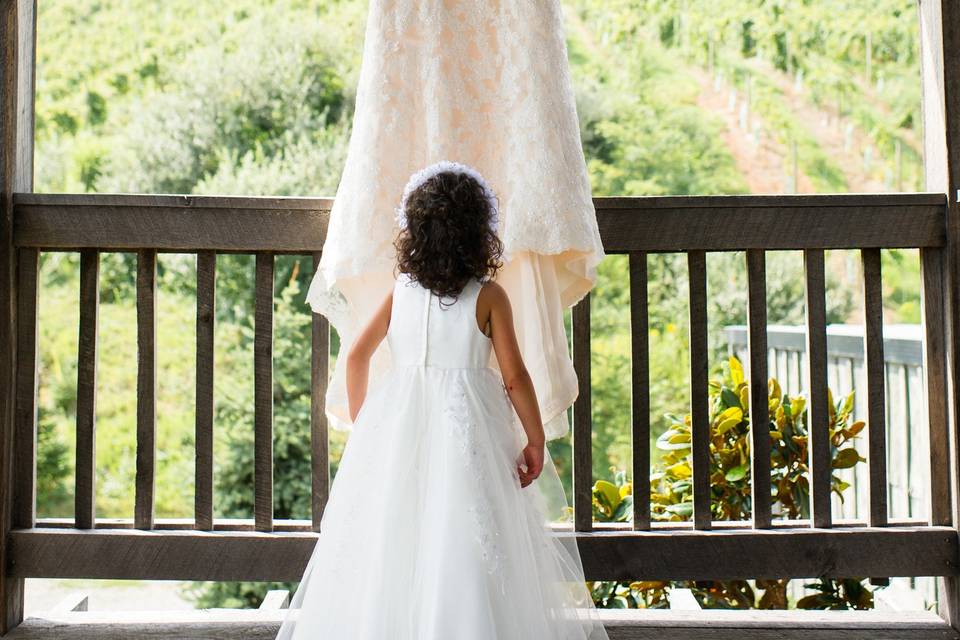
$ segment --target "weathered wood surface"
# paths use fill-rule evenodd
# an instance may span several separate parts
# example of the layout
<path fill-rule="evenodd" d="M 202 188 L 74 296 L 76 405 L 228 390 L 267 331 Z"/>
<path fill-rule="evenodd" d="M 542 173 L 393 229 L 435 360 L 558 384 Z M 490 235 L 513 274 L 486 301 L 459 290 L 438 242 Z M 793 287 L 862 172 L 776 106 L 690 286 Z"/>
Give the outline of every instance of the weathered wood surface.
<path fill-rule="evenodd" d="M 943 246 L 945 239 L 942 194 L 843 195 L 598 197 L 594 199 L 601 238 L 608 253 L 639 251 L 682 251 L 692 248 L 708 250 Z M 322 249 L 332 203 L 330 198 L 269 198 L 198 196 L 33 194 L 16 196 L 15 244 L 54 249 L 102 248 L 128 250 L 151 246 L 163 251 L 192 251 L 202 249 L 251 252 L 261 251 L 310 253 Z"/>
<path fill-rule="evenodd" d="M 700 249 L 688 252 L 689 313 L 690 393 L 692 481 L 693 493 L 693 522 L 696 529 L 709 529 L 711 524 L 710 453 L 710 432 L 709 379 L 708 328 L 706 278 L 706 253 Z"/>
<path fill-rule="evenodd" d="M 86 249 L 81 252 L 80 268 L 78 361 L 77 370 L 76 447 L 75 478 L 75 519 L 78 528 L 92 528 L 95 515 L 95 434 L 95 415 L 99 298 L 99 253 L 93 249 Z"/>
<path fill-rule="evenodd" d="M 921 249 L 921 319 L 924 337 L 923 368 L 927 398 L 927 415 L 930 443 L 949 443 L 948 390 L 946 376 L 944 310 L 945 299 L 944 292 L 943 249 Z M 949 525 L 952 520 L 950 500 L 950 451 L 948 446 L 930 446 L 929 450 L 930 458 L 930 523 L 936 525 Z"/>
<path fill-rule="evenodd" d="M 272 364 L 273 346 L 273 312 L 274 256 L 268 253 L 258 253 L 256 257 L 255 270 L 254 384 L 254 472 L 255 494 L 254 512 L 257 531 L 272 531 L 273 523 L 273 370 Z"/>
<path fill-rule="evenodd" d="M 806 356 L 808 360 L 806 387 L 808 391 L 807 419 L 811 518 L 814 527 L 830 527 L 832 518 L 830 497 L 832 472 L 829 433 L 829 404 L 828 400 L 824 252 L 820 250 L 804 250 L 803 257 L 805 278 L 806 334 Z M 879 576 L 883 574 L 869 574 Z"/>
<path fill-rule="evenodd" d="M 24 584 L 22 580 L 8 576 L 2 569 L 8 562 L 6 534 L 14 524 L 13 520 L 24 515 L 21 502 L 17 507 L 18 513 L 14 513 L 15 465 L 17 419 L 16 408 L 18 385 L 16 368 L 18 312 L 17 253 L 15 249 L 15 213 L 12 193 L 33 191 L 33 160 L 36 4 L 35 0 L 6 0 L 0 3 L 0 129 L 0 635 L 22 620 L 24 608 Z"/>
<path fill-rule="evenodd" d="M 265 198 L 204 196 L 76 195 L 44 194 L 17 197 L 15 239 L 23 246 L 40 246 L 44 248 L 67 248 L 92 247 L 130 250 L 147 247 L 168 251 L 191 251 L 195 250 L 297 252 L 321 251 L 326 232 L 332 200 L 328 198 Z"/>
<path fill-rule="evenodd" d="M 19 528 L 31 527 L 35 525 L 36 507 L 37 408 L 38 378 L 37 348 L 38 344 L 38 292 L 39 252 L 35 249 L 20 249 L 18 257 L 17 314 L 18 323 L 14 447 L 14 475 L 12 502 L 12 526 Z"/>
<path fill-rule="evenodd" d="M 157 275 L 157 252 L 151 248 L 138 251 L 136 286 L 137 310 L 137 401 L 135 507 L 135 521 L 137 528 L 148 529 L 153 526 L 154 510 L 156 454 L 157 349 L 157 315 L 156 311 Z"/>
<path fill-rule="evenodd" d="M 631 337 L 631 400 L 632 476 L 635 480 L 634 486 L 645 486 L 644 481 L 650 477 L 650 442 L 649 341 L 647 254 L 641 252 L 629 254 Z M 637 530 L 649 529 L 651 520 L 650 507 L 650 492 L 636 490 L 633 494 L 633 528 Z"/>
<path fill-rule="evenodd" d="M 758 529 L 770 527 L 772 516 L 771 481 L 771 443 L 769 424 L 767 338 L 767 311 L 765 257 L 763 250 L 751 249 L 746 252 L 748 336 L 749 411 L 751 430 L 751 485 L 753 526 Z"/>
<path fill-rule="evenodd" d="M 957 531 L 949 527 L 915 527 L 742 530 L 557 532 L 554 536 L 576 536 L 587 580 L 663 579 L 667 580 L 777 578 L 799 576 L 905 576 L 958 575 Z M 21 577 L 119 579 L 231 580 L 270 581 L 300 579 L 316 543 L 315 532 L 213 532 L 35 528 L 11 531 L 12 574 Z"/>
<path fill-rule="evenodd" d="M 591 375 L 590 314 L 590 296 L 588 292 L 572 309 L 572 358 L 578 381 L 578 394 L 573 407 L 572 444 L 573 452 L 573 491 L 574 527 L 580 531 L 590 531 L 593 525 L 592 502 L 592 420 Z"/>
<path fill-rule="evenodd" d="M 330 335 L 328 319 L 317 313 L 312 313 L 311 322 L 312 333 L 311 350 L 311 411 L 310 416 L 311 438 L 311 506 L 313 531 L 319 531 L 324 510 L 328 499 L 331 480 L 330 475 L 328 425 L 325 410 L 325 403 L 329 371 L 329 341 Z M 315 252 L 312 257 L 312 266 L 315 273 L 319 265 L 321 253 Z"/>
<path fill-rule="evenodd" d="M 256 531 L 254 518 L 215 518 L 212 531 Z M 313 532 L 312 519 L 274 519 L 274 532 Z M 194 518 L 154 518 L 154 530 L 194 530 Z M 694 530 L 693 523 L 689 521 L 652 521 L 649 529 L 660 532 L 689 532 Z M 71 517 L 56 518 L 45 517 L 36 519 L 36 529 L 73 529 L 76 525 Z M 133 518 L 101 518 L 96 518 L 95 529 L 106 530 L 135 528 Z M 712 529 L 730 531 L 749 531 L 754 528 L 750 520 L 729 521 L 714 520 Z M 632 522 L 594 522 L 592 532 L 622 532 L 632 530 Z M 914 517 L 889 519 L 889 527 L 912 528 L 928 525 L 927 518 Z M 809 527 L 809 520 L 773 519 L 771 529 L 792 530 L 801 527 Z M 835 526 L 849 529 L 868 528 L 867 522 L 847 518 L 838 518 L 833 520 Z M 556 533 L 571 532 L 574 528 L 568 523 L 552 523 L 549 528 Z"/>
<path fill-rule="evenodd" d="M 960 75 L 956 71 L 960 64 L 960 4 L 954 0 L 920 0 L 919 5 L 919 26 L 923 123 L 925 188 L 932 192 L 944 193 L 946 197 L 946 235 L 947 247 L 943 260 L 945 303 L 945 348 L 940 357 L 946 357 L 947 370 L 948 410 L 950 418 L 947 448 L 955 452 L 957 445 L 957 418 L 960 414 L 960 201 L 960 84 Z M 948 621 L 960 628 L 960 580 L 950 578 L 939 581 L 940 597 L 936 610 Z M 957 484 L 958 461 L 955 453 L 948 457 L 952 492 L 949 509 L 955 527 L 960 513 L 960 491 Z"/>
<path fill-rule="evenodd" d="M 195 529 L 208 530 L 213 529 L 213 429 L 214 407 L 214 339 L 216 255 L 213 251 L 202 251 L 197 254 L 196 333 L 195 462 Z"/>
<path fill-rule="evenodd" d="M 958 634 L 931 612 L 831 611 L 738 611 L 728 610 L 684 611 L 651 609 L 635 610 L 598 610 L 597 614 L 612 640 L 775 640 L 902 640 L 955 639 Z M 286 613 L 283 609 L 211 609 L 199 611 L 53 612 L 29 618 L 9 637 L 13 640 L 40 638 L 47 640 L 112 640 L 122 638 L 204 638 L 208 640 L 243 638 L 273 640 Z"/>
<path fill-rule="evenodd" d="M 888 520 L 887 485 L 885 370 L 883 347 L 883 309 L 880 248 L 861 249 L 861 258 L 863 273 L 862 289 L 864 304 L 865 338 L 865 354 L 864 363 L 867 383 L 868 479 L 869 522 L 873 526 L 884 526 Z"/>

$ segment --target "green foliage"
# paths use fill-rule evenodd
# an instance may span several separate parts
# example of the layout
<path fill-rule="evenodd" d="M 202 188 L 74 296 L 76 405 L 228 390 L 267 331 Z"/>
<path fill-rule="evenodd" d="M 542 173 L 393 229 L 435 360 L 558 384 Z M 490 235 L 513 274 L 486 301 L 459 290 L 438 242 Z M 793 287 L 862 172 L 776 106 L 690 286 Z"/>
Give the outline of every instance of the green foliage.
<path fill-rule="evenodd" d="M 39 4 L 36 173 L 38 191 L 122 191 L 268 195 L 333 195 L 345 160 L 367 5 L 362 0 L 231 0 L 229 7 L 193 0 L 56 0 Z M 584 149 L 595 196 L 746 193 L 747 185 L 730 151 L 721 119 L 702 106 L 698 78 L 704 68 L 722 71 L 741 90 L 751 81 L 756 111 L 786 140 L 799 140 L 804 168 L 820 189 L 841 190 L 845 183 L 783 87 L 799 74 L 815 107 L 832 110 L 839 91 L 870 98 L 841 104 L 843 113 L 877 149 L 877 171 L 890 171 L 890 151 L 899 140 L 907 166 L 907 186 L 916 177 L 919 91 L 916 51 L 916 19 L 905 0 L 843 3 L 842 11 L 822 3 L 721 0 L 565 0 L 568 43 Z M 253 263 L 251 256 L 219 255 L 217 267 L 215 469 L 217 517 L 252 517 Z M 104 253 L 101 258 L 101 356 L 98 389 L 98 514 L 132 516 L 135 395 L 135 253 Z M 77 254 L 43 254 L 38 469 L 39 515 L 65 517 L 71 515 L 76 391 Z M 195 273 L 195 257 L 163 254 L 158 265 L 160 317 L 157 516 L 189 518 L 192 514 L 194 335 Z M 276 257 L 274 405 L 275 516 L 309 518 L 309 310 L 302 299 L 313 271 L 305 258 Z M 600 265 L 592 318 L 594 477 L 605 477 L 609 465 L 625 469 L 630 458 L 629 298 L 626 256 L 610 256 Z M 686 404 L 687 321 L 685 257 L 680 254 L 649 255 L 652 445 L 682 420 L 669 412 Z M 742 252 L 709 255 L 709 360 L 718 364 L 726 353 L 723 326 L 745 322 L 745 276 Z M 747 416 L 717 439 L 716 474 L 723 474 L 714 508 L 719 518 L 749 510 L 749 472 L 739 462 Z M 771 323 L 802 323 L 803 292 L 798 253 L 767 252 L 768 315 Z M 909 252 L 884 252 L 885 297 L 902 322 L 918 320 L 918 263 Z M 595 584 L 595 598 L 606 606 L 664 606 L 667 583 Z M 200 606 L 255 606 L 271 584 L 204 583 L 190 589 Z M 622 474 L 603 493 L 597 516 L 618 520 L 629 512 L 632 489 Z M 718 606 L 744 606 L 752 597 L 745 586 L 699 582 L 697 596 Z M 844 321 L 853 307 L 850 293 L 828 271 L 828 319 Z M 785 508 L 803 510 L 802 472 L 786 464 L 774 473 L 788 481 L 782 492 Z M 670 501 L 658 517 L 683 519 L 688 497 L 680 485 L 660 494 Z M 570 439 L 548 445 L 569 491 Z M 860 602 L 853 589 L 829 584 L 823 591 L 825 601 Z M 786 606 L 780 583 L 773 581 L 759 601 L 762 607 Z M 331 433 L 331 461 L 335 471 L 346 435 Z M 790 429 L 801 411 L 790 397 L 780 402 Z M 800 443 L 782 441 L 783 460 L 795 460 Z M 865 26 L 871 34 L 872 67 L 865 68 Z M 720 395 L 715 412 L 732 408 Z"/>
<path fill-rule="evenodd" d="M 724 379 L 710 381 L 710 510 L 712 519 L 740 521 L 751 518 L 753 499 L 751 488 L 749 385 L 739 359 L 730 356 Z M 768 422 L 763 428 L 770 433 L 772 494 L 769 498 L 775 517 L 788 519 L 809 518 L 809 481 L 806 402 L 803 396 L 791 396 L 783 392 L 776 378 L 768 379 Z M 590 584 L 597 607 L 666 607 L 666 594 L 672 585 L 690 587 L 706 608 L 787 608 L 786 580 L 757 580 L 755 585 L 741 581 L 695 581 L 669 583 L 665 581 L 599 582 Z M 658 438 L 655 445 L 660 452 L 649 478 L 651 516 L 654 521 L 690 521 L 693 511 L 691 440 L 691 415 L 668 414 L 671 427 Z M 863 421 L 852 422 L 853 391 L 835 404 L 828 389 L 830 453 L 833 469 L 848 468 L 865 461 L 851 444 L 865 427 Z M 613 482 L 598 480 L 592 490 L 594 519 L 603 522 L 630 522 L 634 485 L 624 471 L 614 468 Z M 872 608 L 872 592 L 857 579 L 822 579 L 816 586 L 820 592 L 797 601 L 797 608 Z M 831 488 L 841 499 L 850 485 L 834 474 Z M 764 592 L 757 601 L 756 588 Z"/>

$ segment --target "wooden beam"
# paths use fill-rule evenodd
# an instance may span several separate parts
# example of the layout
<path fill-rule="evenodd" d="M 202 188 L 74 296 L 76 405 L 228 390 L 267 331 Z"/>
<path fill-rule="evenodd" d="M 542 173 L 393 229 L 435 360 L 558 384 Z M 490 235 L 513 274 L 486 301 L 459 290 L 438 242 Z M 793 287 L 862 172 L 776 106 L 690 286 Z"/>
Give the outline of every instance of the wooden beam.
<path fill-rule="evenodd" d="M 179 196 L 127 196 L 93 195 L 75 196 L 46 194 L 17 198 L 15 236 L 22 246 L 41 246 L 59 249 L 89 247 L 129 251 L 144 248 L 181 252 L 208 250 L 243 252 L 301 253 L 321 250 L 326 233 L 332 200 L 328 198 L 271 198 Z"/>
<path fill-rule="evenodd" d="M 572 358 L 578 381 L 578 394 L 573 407 L 572 445 L 573 451 L 573 494 L 574 527 L 579 531 L 590 531 L 593 525 L 592 500 L 592 411 L 591 386 L 590 297 L 588 292 L 572 309 Z"/>
<path fill-rule="evenodd" d="M 156 296 L 157 252 L 151 248 L 138 251 L 136 288 L 137 304 L 137 360 L 138 366 L 137 389 L 137 432 L 136 455 L 135 521 L 138 528 L 149 529 L 153 527 L 154 509 L 156 452 L 157 346 L 156 342 L 157 330 Z"/>
<path fill-rule="evenodd" d="M 887 494 L 888 490 L 886 466 L 887 461 L 886 446 L 885 383 L 885 365 L 883 343 L 883 305 L 880 248 L 861 249 L 861 260 L 863 272 L 862 286 L 864 305 L 865 335 L 865 355 L 864 364 L 867 384 L 868 476 L 869 523 L 873 526 L 885 526 L 888 519 Z"/>
<path fill-rule="evenodd" d="M 257 253 L 255 268 L 254 393 L 255 422 L 254 427 L 254 457 L 255 507 L 254 512 L 257 531 L 271 531 L 273 526 L 273 369 L 272 365 L 273 345 L 273 312 L 274 256 L 269 253 Z"/>
<path fill-rule="evenodd" d="M 723 580 L 796 577 L 903 576 L 957 575 L 958 551 L 956 531 L 948 527 L 908 527 L 808 529 L 728 530 L 563 532 L 552 534 L 561 537 L 575 536 L 587 580 Z M 36 528 L 12 531 L 13 574 L 20 577 L 115 579 L 280 581 L 300 579 L 316 543 L 318 533 L 158 531 L 128 530 L 88 530 Z"/>
<path fill-rule="evenodd" d="M 36 510 L 37 405 L 38 377 L 37 355 L 38 335 L 39 250 L 33 249 L 20 249 L 18 257 L 17 314 L 18 323 L 16 383 L 16 418 L 14 442 L 14 461 L 15 481 L 13 485 L 13 510 L 12 527 L 27 528 L 35 526 Z"/>
<path fill-rule="evenodd" d="M 310 415 L 311 437 L 311 505 L 313 530 L 319 531 L 324 510 L 329 496 L 330 484 L 329 443 L 328 425 L 325 410 L 325 403 L 329 372 L 329 321 L 319 313 L 312 313 L 311 370 L 311 411 Z M 312 267 L 315 274 L 320 262 L 321 252 L 315 252 L 312 257 Z"/>
<path fill-rule="evenodd" d="M 746 268 L 748 284 L 747 309 L 748 322 L 749 386 L 749 411 L 751 430 L 751 498 L 753 527 L 760 529 L 770 527 L 772 519 L 771 474 L 771 441 L 769 424 L 768 381 L 767 316 L 765 253 L 757 248 L 746 251 Z"/>
<path fill-rule="evenodd" d="M 960 78 L 956 72 L 960 65 L 960 4 L 954 0 L 919 0 L 920 47 L 924 150 L 924 167 L 926 190 L 945 194 L 946 214 L 945 236 L 946 248 L 942 263 L 945 283 L 945 353 L 947 365 L 948 441 L 944 445 L 948 451 L 951 519 L 955 528 L 960 522 L 960 457 L 957 452 L 960 417 L 960 205 L 957 200 L 960 187 Z M 960 579 L 946 578 L 939 583 L 938 613 L 955 628 L 960 630 Z"/>
<path fill-rule="evenodd" d="M 825 287 L 824 250 L 804 250 L 806 325 L 806 353 L 808 360 L 806 387 L 809 394 L 807 409 L 807 429 L 810 493 L 810 508 L 812 527 L 830 527 L 832 518 L 830 497 L 832 472 L 829 433 L 829 409 L 827 381 Z M 877 577 L 883 574 L 869 574 Z"/>
<path fill-rule="evenodd" d="M 200 251 L 197 256 L 196 345 L 195 476 L 195 529 L 208 530 L 213 529 L 213 431 L 214 409 L 214 349 L 216 254 L 212 251 Z"/>
<path fill-rule="evenodd" d="M 78 528 L 92 528 L 95 517 L 96 448 L 95 444 L 96 426 L 96 389 L 99 301 L 99 253 L 91 248 L 81 251 L 80 272 L 80 301 L 77 377 L 75 489 L 75 520 Z"/>
<path fill-rule="evenodd" d="M 929 248 L 920 250 L 921 266 L 921 320 L 923 328 L 923 371 L 925 383 L 929 437 L 929 443 L 946 443 L 950 442 L 948 409 L 944 313 L 945 306 L 943 263 L 944 250 Z M 952 521 L 950 498 L 950 449 L 946 446 L 930 446 L 930 524 L 948 526 Z"/>
<path fill-rule="evenodd" d="M 4 568 L 8 566 L 6 535 L 14 524 L 14 517 L 22 521 L 26 496 L 20 496 L 15 515 L 13 492 L 19 487 L 14 482 L 15 466 L 14 453 L 17 449 L 16 394 L 18 390 L 17 354 L 18 316 L 18 284 L 15 222 L 14 193 L 33 191 L 33 162 L 36 4 L 35 0 L 1 0 L 0 5 L 0 102 L 0 636 L 20 624 L 24 611 L 24 581 L 9 576 Z M 23 472 L 16 472 L 19 480 L 23 479 Z"/>
<path fill-rule="evenodd" d="M 637 530 L 649 529 L 651 520 L 650 505 L 650 403 L 649 382 L 650 378 L 647 255 L 643 251 L 629 254 L 631 337 L 631 399 L 633 504 L 633 528 Z"/>
<path fill-rule="evenodd" d="M 706 253 L 701 250 L 692 250 L 687 253 L 688 263 L 689 342 L 691 437 L 692 479 L 693 491 L 693 522 L 696 529 L 710 529 L 712 521 L 710 466 L 710 444 L 711 432 L 709 398 L 709 367 L 706 276 Z"/>
<path fill-rule="evenodd" d="M 601 609 L 590 612 L 604 626 L 611 640 L 800 640 L 953 640 L 957 634 L 935 614 L 925 611 L 890 612 L 886 611 L 739 610 Z M 116 640 L 130 638 L 204 638 L 208 640 L 229 640 L 241 635 L 246 640 L 275 640 L 285 614 L 283 609 L 205 609 L 199 610 L 116 612 L 49 612 L 31 616 L 17 632 L 16 640 Z"/>
<path fill-rule="evenodd" d="M 594 198 L 601 238 L 608 253 L 626 253 L 631 251 L 676 252 L 694 248 L 708 250 L 897 247 L 942 246 L 945 242 L 942 194 L 821 195 Z M 37 194 L 16 196 L 15 244 L 67 251 L 91 246 L 105 250 L 132 250 L 147 247 L 180 252 L 207 249 L 238 252 L 310 253 L 322 250 L 332 203 L 330 198 L 254 198 L 248 197 Z"/>

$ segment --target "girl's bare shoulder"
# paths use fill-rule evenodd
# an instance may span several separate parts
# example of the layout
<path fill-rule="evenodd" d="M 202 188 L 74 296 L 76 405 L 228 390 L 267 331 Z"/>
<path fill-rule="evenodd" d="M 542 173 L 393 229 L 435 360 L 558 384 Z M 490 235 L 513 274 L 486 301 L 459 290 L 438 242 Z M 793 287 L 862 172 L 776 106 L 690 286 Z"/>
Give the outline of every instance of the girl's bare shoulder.
<path fill-rule="evenodd" d="M 483 300 L 485 306 L 496 306 L 505 305 L 509 306 L 509 300 L 507 292 L 501 285 L 494 281 L 488 280 L 483 283 L 478 294 L 478 301 Z"/>

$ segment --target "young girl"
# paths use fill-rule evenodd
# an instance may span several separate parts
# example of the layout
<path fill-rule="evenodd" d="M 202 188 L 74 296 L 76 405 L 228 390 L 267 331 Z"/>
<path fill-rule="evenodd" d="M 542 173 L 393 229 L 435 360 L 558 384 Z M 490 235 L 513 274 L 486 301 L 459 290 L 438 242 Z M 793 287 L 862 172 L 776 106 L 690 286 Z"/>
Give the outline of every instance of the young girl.
<path fill-rule="evenodd" d="M 396 283 L 346 354 L 349 409 L 354 428 L 345 448 L 321 523 L 321 533 L 277 638 L 385 640 L 607 639 L 587 590 L 574 537 L 549 531 L 549 495 L 563 492 L 546 451 L 543 427 L 533 384 L 519 353 L 508 296 L 494 280 L 503 248 L 497 233 L 498 203 L 487 182 L 470 166 L 444 161 L 417 172 L 406 186 L 398 211 Z M 383 339 L 388 340 L 393 366 L 368 390 L 369 359 Z M 492 349 L 500 371 L 490 366 Z"/>

